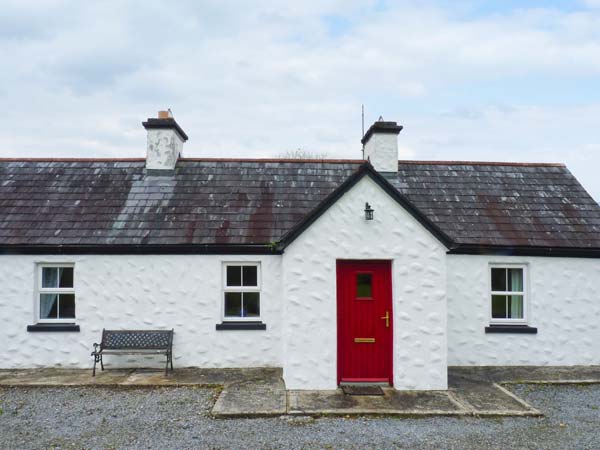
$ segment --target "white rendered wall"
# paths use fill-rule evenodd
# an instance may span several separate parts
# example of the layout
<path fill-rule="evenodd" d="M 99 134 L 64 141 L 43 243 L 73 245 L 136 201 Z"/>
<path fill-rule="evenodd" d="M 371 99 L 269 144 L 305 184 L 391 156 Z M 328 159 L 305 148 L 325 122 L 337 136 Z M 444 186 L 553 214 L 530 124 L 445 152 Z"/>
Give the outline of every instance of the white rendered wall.
<path fill-rule="evenodd" d="M 74 255 L 56 256 L 0 255 L 0 285 L 2 289 L 0 300 L 0 368 L 23 368 L 48 366 L 91 367 L 92 343 L 100 341 L 102 328 L 117 329 L 174 328 L 174 367 L 198 366 L 203 367 L 226 367 L 281 366 L 281 256 L 163 255 Z M 82 332 L 26 332 L 27 325 L 34 324 L 34 272 L 37 262 L 67 262 L 75 264 L 76 321 Z M 261 315 L 267 326 L 266 331 L 215 331 L 215 325 L 221 322 L 222 306 L 222 264 L 226 261 L 260 261 L 262 270 Z M 108 364 L 124 366 L 128 364 L 128 356 L 113 356 L 104 358 Z M 164 356 L 144 362 L 146 366 L 160 367 L 164 362 Z"/>
<path fill-rule="evenodd" d="M 364 158 L 369 160 L 373 167 L 380 172 L 398 172 L 398 133 L 388 133 L 374 132 L 364 146 Z"/>
<path fill-rule="evenodd" d="M 152 129 L 147 129 L 147 148 L 146 169 L 161 170 L 161 169 L 170 170 L 174 169 L 178 158 L 182 154 L 183 144 L 184 142 L 179 135 L 174 129 Z"/>
<path fill-rule="evenodd" d="M 448 295 L 448 365 L 600 365 L 600 260 L 595 259 L 475 256 L 467 255 L 447 255 Z M 489 313 L 490 292 L 488 271 L 490 263 L 526 263 L 529 276 L 529 325 L 538 328 L 538 334 L 485 334 L 484 328 L 489 325 Z"/>
<path fill-rule="evenodd" d="M 285 250 L 283 267 L 285 303 L 283 340 L 284 344 L 284 378 L 288 389 L 333 389 L 337 387 L 336 259 L 392 259 L 394 349 L 394 386 L 398 389 L 447 389 L 446 297 L 445 248 L 408 213 L 369 178 L 365 177 L 332 206 Z M 375 211 L 373 221 L 365 221 L 364 212 L 365 202 L 369 202 Z"/>

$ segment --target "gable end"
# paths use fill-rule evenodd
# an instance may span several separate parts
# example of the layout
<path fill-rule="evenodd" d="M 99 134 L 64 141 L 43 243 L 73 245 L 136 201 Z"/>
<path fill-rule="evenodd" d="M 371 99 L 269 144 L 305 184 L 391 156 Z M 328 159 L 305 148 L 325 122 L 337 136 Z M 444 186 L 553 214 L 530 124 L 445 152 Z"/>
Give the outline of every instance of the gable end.
<path fill-rule="evenodd" d="M 300 222 L 284 235 L 279 242 L 278 249 L 283 250 L 288 246 L 307 229 L 348 191 L 360 181 L 363 177 L 367 176 L 379 186 L 391 197 L 398 203 L 439 241 L 447 248 L 450 249 L 454 247 L 452 239 L 422 213 L 403 195 L 380 174 L 375 170 L 369 162 L 366 162 L 352 175 L 345 181 Z"/>

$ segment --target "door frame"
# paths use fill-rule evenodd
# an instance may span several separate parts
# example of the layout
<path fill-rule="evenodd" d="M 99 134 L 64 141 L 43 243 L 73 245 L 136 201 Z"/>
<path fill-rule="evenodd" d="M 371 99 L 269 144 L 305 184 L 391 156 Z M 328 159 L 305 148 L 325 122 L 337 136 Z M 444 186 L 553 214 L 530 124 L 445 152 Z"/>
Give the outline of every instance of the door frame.
<path fill-rule="evenodd" d="M 388 379 L 371 378 L 363 379 L 358 379 L 344 378 L 345 382 L 360 383 L 377 383 L 384 382 L 393 387 L 394 383 L 393 371 L 394 365 L 394 360 L 393 356 L 394 345 L 393 294 L 392 260 L 374 259 L 336 259 L 336 310 L 337 356 L 336 360 L 337 364 L 337 386 L 341 384 L 343 376 L 342 371 L 343 362 L 342 360 L 343 332 L 341 328 L 339 318 L 342 312 L 343 292 L 339 287 L 342 280 L 342 272 L 341 268 L 345 263 L 350 264 L 363 264 L 367 265 L 373 263 L 385 265 L 384 276 L 384 283 L 389 286 L 386 302 L 389 307 L 390 319 L 390 323 L 389 332 L 387 336 L 385 348 L 387 364 L 387 373 Z M 364 271 L 370 271 L 370 268 L 365 268 Z"/>

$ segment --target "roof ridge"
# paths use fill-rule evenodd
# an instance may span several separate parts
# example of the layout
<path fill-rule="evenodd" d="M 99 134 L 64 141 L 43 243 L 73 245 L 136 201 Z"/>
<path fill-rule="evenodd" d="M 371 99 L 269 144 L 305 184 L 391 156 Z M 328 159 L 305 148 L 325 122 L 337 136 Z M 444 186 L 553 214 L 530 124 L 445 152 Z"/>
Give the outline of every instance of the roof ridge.
<path fill-rule="evenodd" d="M 430 165 L 464 165 L 497 166 L 506 166 L 529 167 L 566 167 L 566 164 L 562 163 L 532 162 L 525 163 L 523 162 L 503 162 L 481 161 L 450 161 L 428 160 L 399 160 L 399 164 Z"/>
<path fill-rule="evenodd" d="M 285 158 L 187 158 L 181 157 L 179 161 L 206 162 L 257 162 L 308 163 L 342 163 L 363 164 L 367 160 L 357 159 L 313 159 L 307 158 L 303 159 Z M 146 158 L 96 158 L 74 157 L 61 158 L 43 157 L 26 157 L 24 158 L 0 158 L 0 162 L 144 162 Z"/>
<path fill-rule="evenodd" d="M 182 157 L 180 161 L 203 162 L 262 162 L 267 163 L 271 162 L 286 163 L 332 163 L 363 164 L 367 160 L 357 159 L 345 159 L 341 158 L 321 159 L 299 158 L 301 159 L 287 158 L 203 158 L 190 157 L 186 158 Z M 513 162 L 483 161 L 419 160 L 399 160 L 398 164 L 423 165 L 465 165 L 488 166 L 538 167 L 566 167 L 565 163 L 533 162 Z M 47 157 L 26 157 L 24 158 L 0 158 L 0 162 L 144 162 L 146 158 L 123 157 L 125 158 L 96 158 L 74 157 L 57 158 Z"/>
<path fill-rule="evenodd" d="M 300 159 L 292 158 L 179 158 L 183 161 L 195 161 L 200 162 L 204 161 L 209 162 L 277 162 L 310 163 L 346 163 L 363 164 L 368 161 L 361 159 L 330 159 L 326 158 L 322 159 L 318 158 L 298 158 Z"/>
<path fill-rule="evenodd" d="M 63 158 L 41 157 L 27 157 L 23 158 L 0 158 L 0 162 L 141 162 L 145 161 L 145 158 L 91 158 L 69 157 Z"/>

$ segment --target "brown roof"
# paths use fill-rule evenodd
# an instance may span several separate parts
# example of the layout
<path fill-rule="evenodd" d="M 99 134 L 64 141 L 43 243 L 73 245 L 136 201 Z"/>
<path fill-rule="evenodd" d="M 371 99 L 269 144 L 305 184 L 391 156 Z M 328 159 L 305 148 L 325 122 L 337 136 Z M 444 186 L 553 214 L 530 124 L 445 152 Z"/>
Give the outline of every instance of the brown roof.
<path fill-rule="evenodd" d="M 325 207 L 329 198 L 366 163 L 360 160 L 298 160 L 180 159 L 174 174 L 167 176 L 145 175 L 144 159 L 6 159 L 0 161 L 0 248 L 47 246 L 138 246 L 268 246 L 278 241 L 319 209 Z M 400 197 L 416 208 L 433 229 L 450 238 L 452 246 L 546 247 L 600 249 L 600 207 L 586 192 L 564 165 L 472 162 L 400 161 L 398 176 L 387 176 L 383 182 L 393 186 Z"/>
<path fill-rule="evenodd" d="M 590 196 L 565 166 L 561 164 L 546 164 L 446 162 L 400 162 L 398 176 L 391 182 L 401 192 L 426 216 L 449 235 L 456 244 L 511 246 L 600 248 L 600 207 Z"/>

